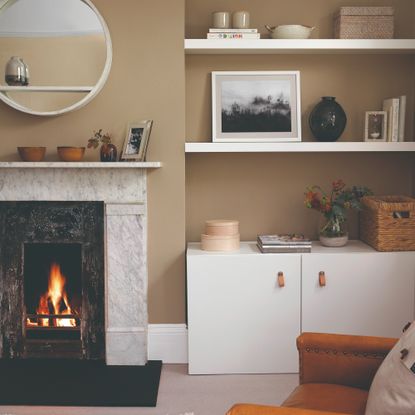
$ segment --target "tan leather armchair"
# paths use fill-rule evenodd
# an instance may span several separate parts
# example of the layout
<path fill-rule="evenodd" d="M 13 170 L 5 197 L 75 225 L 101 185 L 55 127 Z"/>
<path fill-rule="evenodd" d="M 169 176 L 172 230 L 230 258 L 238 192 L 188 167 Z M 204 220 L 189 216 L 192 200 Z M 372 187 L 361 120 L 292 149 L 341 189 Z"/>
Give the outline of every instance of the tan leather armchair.
<path fill-rule="evenodd" d="M 249 404 L 236 404 L 228 411 L 227 415 L 336 415 L 343 414 L 364 415 L 368 392 L 375 373 L 383 360 L 398 339 L 362 336 L 304 333 L 297 338 L 297 347 L 299 351 L 300 369 L 300 384 L 283 403 L 281 407 L 274 407 Z"/>

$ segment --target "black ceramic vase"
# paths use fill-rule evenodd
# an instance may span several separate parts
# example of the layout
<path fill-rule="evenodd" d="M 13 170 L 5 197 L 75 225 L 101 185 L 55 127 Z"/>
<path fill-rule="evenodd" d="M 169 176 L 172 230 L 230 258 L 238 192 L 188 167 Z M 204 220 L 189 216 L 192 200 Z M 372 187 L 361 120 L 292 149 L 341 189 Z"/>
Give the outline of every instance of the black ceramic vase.
<path fill-rule="evenodd" d="M 312 133 L 317 140 L 326 142 L 335 141 L 340 137 L 346 127 L 347 119 L 346 115 L 342 107 L 336 102 L 335 97 L 322 97 L 322 99 L 315 107 L 312 111 L 309 118 L 309 123 Z"/>

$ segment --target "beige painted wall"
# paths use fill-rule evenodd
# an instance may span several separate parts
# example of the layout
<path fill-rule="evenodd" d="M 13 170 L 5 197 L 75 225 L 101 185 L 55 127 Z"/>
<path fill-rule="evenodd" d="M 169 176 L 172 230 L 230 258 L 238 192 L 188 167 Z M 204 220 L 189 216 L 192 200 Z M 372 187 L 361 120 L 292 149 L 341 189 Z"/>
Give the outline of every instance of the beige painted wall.
<path fill-rule="evenodd" d="M 290 24 L 300 24 L 312 26 L 317 26 L 312 37 L 321 38 L 333 38 L 333 16 L 341 6 L 395 6 L 396 38 L 415 38 L 415 28 L 413 22 L 413 16 L 415 8 L 415 2 L 411 0 L 293 0 L 208 0 L 186 0 L 186 38 L 205 38 L 207 30 L 211 23 L 211 12 L 216 11 L 227 11 L 246 10 L 250 12 L 251 27 L 258 28 L 264 35 L 268 33 L 264 28 L 265 24 L 273 25 Z"/>
<path fill-rule="evenodd" d="M 303 206 L 303 196 L 306 186 L 318 184 L 328 188 L 332 180 L 342 178 L 346 183 L 368 185 L 376 194 L 412 194 L 414 179 L 414 158 L 412 154 L 325 154 L 187 154 L 186 159 L 186 237 L 188 241 L 199 241 L 205 219 L 232 218 L 240 220 L 242 240 L 253 240 L 258 233 L 279 232 L 302 232 L 314 239 L 317 235 L 318 213 L 307 209 Z M 211 141 L 211 99 L 210 72 L 216 70 L 301 70 L 303 140 L 313 141 L 308 125 L 308 115 L 321 96 L 328 95 L 336 96 L 348 115 L 348 125 L 340 141 L 361 141 L 363 137 L 365 111 L 381 109 L 383 98 L 404 94 L 408 95 L 407 139 L 412 141 L 414 136 L 414 84 L 415 62 L 412 56 L 321 55 L 240 55 L 202 56 L 192 55 L 186 57 L 186 141 Z M 213 1 L 191 0 L 186 2 L 186 37 L 203 38 L 210 24 L 210 13 L 215 10 L 248 10 L 251 14 L 252 27 L 262 28 L 267 23 L 274 25 L 292 23 L 317 25 L 316 37 L 332 37 L 332 15 L 345 2 L 336 0 L 292 0 L 288 2 L 265 0 L 253 2 L 238 0 Z M 411 1 L 366 1 L 348 1 L 346 5 L 394 5 L 396 9 L 396 37 L 414 37 L 413 17 L 415 13 L 415 3 Z M 358 236 L 357 213 L 351 212 L 349 229 L 352 239 Z"/>
<path fill-rule="evenodd" d="M 183 48 L 184 26 L 184 0 L 165 1 L 161 0 L 93 0 L 108 24 L 113 43 L 113 66 L 107 83 L 99 95 L 87 106 L 75 112 L 53 118 L 36 117 L 20 113 L 0 102 L 0 160 L 17 160 L 16 146 L 44 145 L 48 147 L 48 159 L 56 159 L 56 145 L 84 145 L 94 129 L 102 128 L 113 134 L 114 140 L 120 150 L 124 140 L 127 122 L 153 118 L 154 124 L 147 159 L 163 161 L 163 168 L 149 173 L 149 315 L 151 323 L 176 323 L 184 321 L 184 232 L 185 228 L 184 183 L 184 65 Z M 98 160 L 98 151 L 87 150 L 87 159 Z"/>

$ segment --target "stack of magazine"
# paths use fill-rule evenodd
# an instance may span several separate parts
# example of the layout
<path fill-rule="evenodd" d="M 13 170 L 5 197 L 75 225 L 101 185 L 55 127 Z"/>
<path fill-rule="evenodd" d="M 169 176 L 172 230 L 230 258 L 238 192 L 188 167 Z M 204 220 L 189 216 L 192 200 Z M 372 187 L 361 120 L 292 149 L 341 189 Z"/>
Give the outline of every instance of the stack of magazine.
<path fill-rule="evenodd" d="M 260 39 L 260 34 L 257 29 L 222 29 L 210 28 L 207 34 L 207 39 Z"/>
<path fill-rule="evenodd" d="M 257 245 L 262 253 L 306 253 L 311 251 L 312 244 L 310 240 L 305 238 L 303 234 L 279 234 L 275 235 L 257 235 Z"/>

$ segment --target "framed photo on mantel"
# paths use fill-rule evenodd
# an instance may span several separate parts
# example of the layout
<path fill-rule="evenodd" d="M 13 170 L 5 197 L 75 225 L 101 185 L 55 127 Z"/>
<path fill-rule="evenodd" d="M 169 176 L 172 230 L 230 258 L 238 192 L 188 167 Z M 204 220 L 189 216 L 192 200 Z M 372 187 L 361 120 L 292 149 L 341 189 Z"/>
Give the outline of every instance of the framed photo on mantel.
<path fill-rule="evenodd" d="M 236 72 L 212 72 L 212 142 L 301 142 L 301 114 L 300 75 L 299 71 L 240 71 Z"/>
<path fill-rule="evenodd" d="M 127 128 L 127 135 L 125 139 L 122 153 L 121 160 L 138 161 L 145 161 L 148 144 L 153 122 L 152 120 L 144 120 L 139 122 L 134 123 L 130 123 Z"/>

